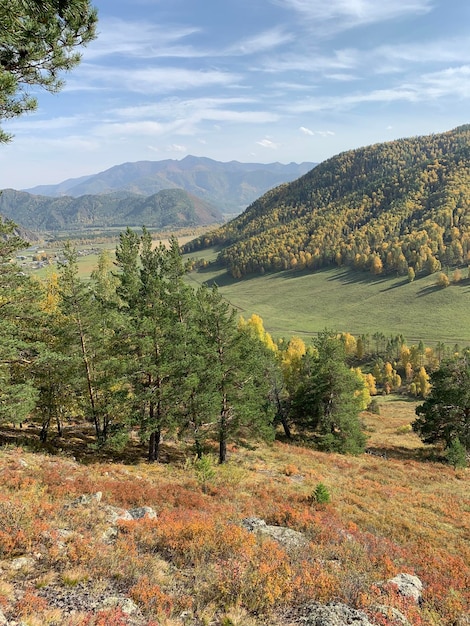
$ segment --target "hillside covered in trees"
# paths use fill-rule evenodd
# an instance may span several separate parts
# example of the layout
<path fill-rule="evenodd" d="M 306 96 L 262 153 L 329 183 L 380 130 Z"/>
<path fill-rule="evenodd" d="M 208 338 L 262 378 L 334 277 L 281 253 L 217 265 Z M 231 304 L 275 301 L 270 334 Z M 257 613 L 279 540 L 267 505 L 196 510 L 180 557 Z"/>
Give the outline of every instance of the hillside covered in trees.
<path fill-rule="evenodd" d="M 275 188 L 256 201 L 241 215 L 222 227 L 188 244 L 185 251 L 192 251 L 213 245 L 222 246 L 218 258 L 237 279 L 247 274 L 290 269 L 316 269 L 334 264 L 350 266 L 375 273 L 396 273 L 413 277 L 420 272 L 432 273 L 444 267 L 467 264 L 470 259 L 470 124 L 445 133 L 399 140 L 370 146 L 342 153 L 322 163 L 298 180 Z"/>
<path fill-rule="evenodd" d="M 181 189 L 166 189 L 147 197 L 126 192 L 118 192 L 101 195 L 86 195 L 78 197 L 64 196 L 53 198 L 7 189 L 0 194 L 0 214 L 25 227 L 38 231 L 58 231 L 66 229 L 81 229 L 91 227 L 128 226 L 139 226 L 145 223 L 148 227 L 159 228 L 204 225 L 223 222 L 223 215 L 215 206 Z"/>

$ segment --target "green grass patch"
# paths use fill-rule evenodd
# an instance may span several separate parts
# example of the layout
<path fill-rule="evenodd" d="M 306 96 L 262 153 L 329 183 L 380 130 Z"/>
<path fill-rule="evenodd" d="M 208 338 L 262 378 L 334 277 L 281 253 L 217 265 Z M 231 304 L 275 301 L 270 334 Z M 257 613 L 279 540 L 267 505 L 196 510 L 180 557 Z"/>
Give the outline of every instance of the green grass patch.
<path fill-rule="evenodd" d="M 470 345 L 469 309 L 470 299 L 470 282 L 466 280 L 443 289 L 436 287 L 436 275 L 429 275 L 418 279 L 411 283 L 404 277 L 377 277 L 365 272 L 357 272 L 347 268 L 330 268 L 311 273 L 290 271 L 247 278 L 237 281 L 231 278 L 224 269 L 212 266 L 189 276 L 193 283 L 217 283 L 223 296 L 227 299 L 247 318 L 254 312 L 262 317 L 266 328 L 276 337 L 296 335 L 308 337 L 326 328 L 348 332 L 357 335 L 381 332 L 388 336 L 402 333 L 409 343 L 421 340 L 428 342 L 442 341 L 448 344 Z"/>

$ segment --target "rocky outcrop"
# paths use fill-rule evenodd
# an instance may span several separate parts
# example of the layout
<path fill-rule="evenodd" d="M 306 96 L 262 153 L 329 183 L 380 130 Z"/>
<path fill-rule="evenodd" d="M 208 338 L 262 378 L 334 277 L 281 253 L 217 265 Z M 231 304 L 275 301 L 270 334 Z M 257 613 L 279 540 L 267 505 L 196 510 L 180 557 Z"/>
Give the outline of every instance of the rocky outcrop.
<path fill-rule="evenodd" d="M 333 602 L 326 605 L 316 603 L 312 603 L 307 606 L 306 614 L 300 618 L 299 624 L 307 626 L 374 626 L 364 612 L 353 609 L 344 604 L 337 602 Z"/>
<path fill-rule="evenodd" d="M 396 585 L 399 594 L 406 598 L 410 598 L 418 604 L 422 602 L 422 595 L 423 585 L 420 579 L 416 576 L 405 573 L 401 573 L 388 581 L 389 584 Z"/>
<path fill-rule="evenodd" d="M 265 524 L 266 523 L 263 519 L 253 517 L 242 519 L 242 526 L 251 532 L 258 533 L 270 537 L 286 548 L 298 548 L 302 547 L 307 543 L 307 539 L 302 533 L 286 527 Z"/>

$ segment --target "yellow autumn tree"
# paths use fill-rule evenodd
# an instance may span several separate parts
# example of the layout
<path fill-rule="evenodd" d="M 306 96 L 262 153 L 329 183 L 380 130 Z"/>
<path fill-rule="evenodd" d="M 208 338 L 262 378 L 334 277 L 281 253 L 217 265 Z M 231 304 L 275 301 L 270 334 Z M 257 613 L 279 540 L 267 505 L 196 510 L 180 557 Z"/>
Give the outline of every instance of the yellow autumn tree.
<path fill-rule="evenodd" d="M 424 366 L 419 369 L 418 373 L 413 382 L 415 386 L 415 391 L 416 389 L 415 395 L 418 395 L 424 398 L 428 395 L 431 389 L 430 378 Z"/>
<path fill-rule="evenodd" d="M 239 324 L 239 329 L 245 328 L 250 330 L 254 336 L 260 340 L 265 346 L 265 347 L 274 352 L 277 351 L 278 348 L 269 332 L 265 330 L 264 326 L 264 322 L 260 316 L 256 314 L 252 314 L 250 318 L 246 320 L 242 317 L 240 317 Z"/>

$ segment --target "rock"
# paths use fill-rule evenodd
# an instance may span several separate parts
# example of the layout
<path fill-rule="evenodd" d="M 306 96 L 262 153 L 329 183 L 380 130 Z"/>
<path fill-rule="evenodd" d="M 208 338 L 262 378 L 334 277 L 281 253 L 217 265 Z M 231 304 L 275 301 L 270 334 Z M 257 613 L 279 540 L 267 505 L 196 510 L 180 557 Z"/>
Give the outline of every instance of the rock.
<path fill-rule="evenodd" d="M 251 532 L 254 532 L 266 535 L 272 538 L 285 547 L 290 548 L 296 548 L 304 546 L 308 541 L 302 533 L 286 527 L 271 525 L 267 525 L 265 521 L 259 518 L 252 517 L 242 520 L 242 526 Z"/>
<path fill-rule="evenodd" d="M 88 506 L 94 503 L 100 503 L 102 498 L 102 492 L 99 491 L 93 494 L 82 494 L 67 505 L 66 504 L 66 508 L 81 506 Z"/>
<path fill-rule="evenodd" d="M 139 613 L 139 609 L 135 603 L 131 599 L 127 597 L 122 597 L 116 596 L 114 597 L 110 597 L 105 599 L 102 604 L 102 608 L 113 608 L 118 607 L 127 615 L 133 615 Z"/>
<path fill-rule="evenodd" d="M 118 536 L 118 531 L 116 527 L 109 527 L 102 533 L 101 538 L 102 541 L 107 544 L 111 544 L 115 542 Z"/>
<path fill-rule="evenodd" d="M 9 563 L 10 569 L 18 571 L 24 569 L 30 569 L 35 567 L 36 563 L 35 559 L 30 557 L 19 557 L 14 559 Z"/>
<path fill-rule="evenodd" d="M 389 606 L 378 604 L 371 606 L 373 611 L 382 615 L 387 618 L 392 619 L 394 624 L 404 626 L 411 626 L 410 622 L 407 619 L 398 609 Z"/>
<path fill-rule="evenodd" d="M 147 506 L 142 506 L 144 507 L 139 507 L 131 509 L 129 513 L 133 519 L 137 520 L 146 517 L 150 519 L 155 519 L 157 516 L 156 512 L 152 508 Z"/>
<path fill-rule="evenodd" d="M 388 580 L 388 583 L 396 585 L 398 593 L 404 597 L 413 599 L 416 603 L 420 603 L 422 599 L 422 595 L 423 585 L 420 579 L 416 576 L 404 573 L 400 573 L 392 579 Z"/>
<path fill-rule="evenodd" d="M 0 608 L 0 626 L 6 626 L 8 623 L 6 618 L 2 610 Z"/>
<path fill-rule="evenodd" d="M 341 603 L 333 602 L 326 605 L 314 603 L 308 605 L 307 614 L 300 618 L 300 623 L 309 626 L 373 626 L 364 612 L 353 609 Z"/>
<path fill-rule="evenodd" d="M 107 522 L 111 524 L 115 524 L 119 521 L 131 521 L 134 519 L 128 510 L 122 508 L 116 507 L 109 505 L 105 505 L 104 509 L 106 513 L 106 518 Z"/>
<path fill-rule="evenodd" d="M 242 520 L 242 526 L 251 532 L 258 530 L 264 529 L 268 526 L 265 521 L 259 518 L 253 517 L 249 517 L 251 518 L 246 518 Z"/>

